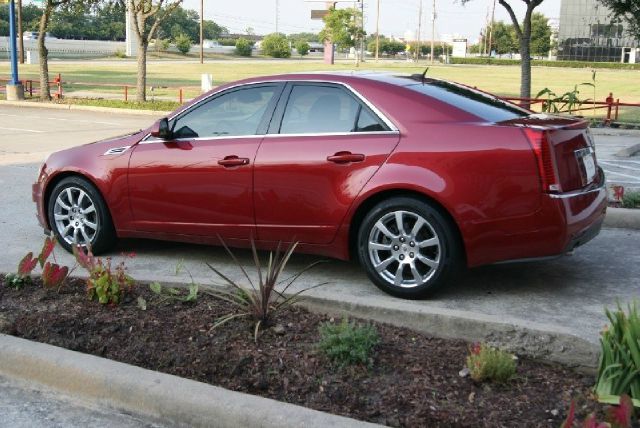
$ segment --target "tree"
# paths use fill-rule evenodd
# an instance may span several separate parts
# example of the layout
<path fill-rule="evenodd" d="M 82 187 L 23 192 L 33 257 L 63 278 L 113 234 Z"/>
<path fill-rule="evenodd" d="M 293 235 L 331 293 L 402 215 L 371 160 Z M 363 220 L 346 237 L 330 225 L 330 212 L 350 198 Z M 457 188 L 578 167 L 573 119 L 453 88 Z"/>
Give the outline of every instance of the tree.
<path fill-rule="evenodd" d="M 119 0 L 126 3 L 126 7 L 132 14 L 132 25 L 138 40 L 137 65 L 137 78 L 136 101 L 141 102 L 146 101 L 146 72 L 148 44 L 158 29 L 159 25 L 171 15 L 181 4 L 183 0 Z"/>
<path fill-rule="evenodd" d="M 289 42 L 283 34 L 279 33 L 273 33 L 264 37 L 261 44 L 261 48 L 264 54 L 268 55 L 275 58 L 288 58 L 291 56 L 291 52 Z"/>
<path fill-rule="evenodd" d="M 640 40 L 640 1 L 636 0 L 599 0 L 599 2 L 611 10 L 613 17 L 627 23 L 627 31 L 629 35 L 637 40 Z"/>
<path fill-rule="evenodd" d="M 330 42 L 336 45 L 340 49 L 347 49 L 356 46 L 360 40 L 365 34 L 359 24 L 359 19 L 361 19 L 361 12 L 354 8 L 338 9 L 331 7 L 323 19 L 325 26 L 319 35 L 321 40 Z"/>
<path fill-rule="evenodd" d="M 526 4 L 526 11 L 521 23 L 519 21 L 511 5 L 515 0 L 498 0 L 499 4 L 505 8 L 511 19 L 519 44 L 519 51 L 521 58 L 521 75 L 520 98 L 530 98 L 531 94 L 531 32 L 532 16 L 534 9 L 540 5 L 544 0 L 520 0 Z M 463 5 L 472 0 L 460 0 Z"/>
<path fill-rule="evenodd" d="M 247 57 L 251 56 L 252 52 L 253 43 L 248 40 L 244 38 L 240 38 L 236 41 L 235 48 L 235 53 L 240 56 L 244 56 Z"/>
<path fill-rule="evenodd" d="M 531 34 L 531 53 L 535 56 L 546 56 L 551 48 L 551 38 L 552 32 L 548 22 L 548 18 L 540 13 L 535 13 L 532 15 Z"/>
<path fill-rule="evenodd" d="M 492 43 L 491 50 L 496 52 L 498 55 L 510 54 L 518 50 L 518 40 L 513 26 L 500 21 L 494 24 L 492 32 Z"/>
<path fill-rule="evenodd" d="M 301 40 L 295 44 L 295 47 L 297 51 L 300 56 L 304 56 L 308 54 L 310 47 L 309 43 L 307 41 Z"/>

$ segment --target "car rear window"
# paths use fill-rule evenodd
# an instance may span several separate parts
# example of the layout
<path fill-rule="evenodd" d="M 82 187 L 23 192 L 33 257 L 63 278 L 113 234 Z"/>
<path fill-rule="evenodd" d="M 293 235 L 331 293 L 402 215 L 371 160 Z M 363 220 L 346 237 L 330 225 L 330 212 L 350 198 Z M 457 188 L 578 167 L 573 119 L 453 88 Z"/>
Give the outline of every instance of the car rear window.
<path fill-rule="evenodd" d="M 426 80 L 425 83 L 418 83 L 406 86 L 410 89 L 424 94 L 444 102 L 489 122 L 500 122 L 528 116 L 532 113 L 529 111 L 490 95 L 467 87 L 449 82 L 436 80 Z"/>

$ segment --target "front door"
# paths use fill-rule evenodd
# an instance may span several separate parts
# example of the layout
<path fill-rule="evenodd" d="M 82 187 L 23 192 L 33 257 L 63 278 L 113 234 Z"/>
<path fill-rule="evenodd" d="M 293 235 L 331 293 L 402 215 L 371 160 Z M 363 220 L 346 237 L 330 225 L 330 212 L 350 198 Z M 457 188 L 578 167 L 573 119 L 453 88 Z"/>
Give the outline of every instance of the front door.
<path fill-rule="evenodd" d="M 135 147 L 130 160 L 128 180 L 131 205 L 136 230 L 174 234 L 215 236 L 219 234 L 226 238 L 248 239 L 256 234 L 252 196 L 254 159 L 274 109 L 281 86 L 276 84 L 259 84 L 226 91 L 198 104 L 169 122 L 174 136 L 168 141 L 150 138 Z"/>

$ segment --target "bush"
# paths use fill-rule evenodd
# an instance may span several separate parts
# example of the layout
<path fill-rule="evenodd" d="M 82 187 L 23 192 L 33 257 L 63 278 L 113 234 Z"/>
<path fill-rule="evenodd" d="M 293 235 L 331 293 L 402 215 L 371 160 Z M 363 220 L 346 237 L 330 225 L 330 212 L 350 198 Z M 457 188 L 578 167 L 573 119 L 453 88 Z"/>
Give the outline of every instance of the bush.
<path fill-rule="evenodd" d="M 306 56 L 309 52 L 310 46 L 308 42 L 307 41 L 301 40 L 302 41 L 298 41 L 295 45 L 295 47 L 297 51 L 300 56 Z"/>
<path fill-rule="evenodd" d="M 252 53 L 252 51 L 253 43 L 248 40 L 244 38 L 239 38 L 235 44 L 235 53 L 240 56 L 250 57 Z"/>
<path fill-rule="evenodd" d="M 261 48 L 264 54 L 276 58 L 288 58 L 291 56 L 291 52 L 289 42 L 286 37 L 282 34 L 278 33 L 273 33 L 266 36 L 262 41 Z"/>
<path fill-rule="evenodd" d="M 567 61 L 531 60 L 533 66 L 557 67 L 562 68 L 616 69 L 640 70 L 640 64 L 634 64 L 610 62 L 595 62 L 573 61 Z M 465 58 L 454 57 L 450 58 L 450 64 L 492 65 L 520 65 L 520 60 L 483 57 L 469 57 Z"/>
<path fill-rule="evenodd" d="M 192 42 L 190 38 L 185 34 L 184 33 L 179 35 L 174 39 L 174 40 L 176 47 L 183 55 L 186 55 L 190 50 L 192 46 Z"/>
<path fill-rule="evenodd" d="M 625 208 L 640 208 L 640 192 L 630 192 L 623 195 L 622 206 Z"/>
<path fill-rule="evenodd" d="M 334 362 L 340 366 L 359 364 L 371 365 L 371 352 L 373 348 L 379 341 L 379 337 L 377 332 L 374 327 L 370 325 L 360 326 L 355 323 L 349 321 L 345 317 L 340 324 L 324 323 L 320 328 L 320 334 L 321 338 L 318 346 L 321 352 Z"/>
<path fill-rule="evenodd" d="M 126 272 L 125 261 L 123 260 L 112 269 L 112 259 L 108 256 L 105 261 L 99 258 L 93 256 L 90 248 L 84 249 L 79 246 L 73 246 L 73 252 L 79 266 L 87 270 L 89 276 L 86 280 L 88 300 L 95 300 L 104 305 L 108 304 L 113 305 L 117 305 L 122 302 L 124 296 L 133 289 L 134 281 Z"/>
<path fill-rule="evenodd" d="M 507 382 L 515 375 L 516 365 L 513 355 L 508 353 L 491 347 L 484 344 L 473 344 L 470 350 L 470 354 L 467 358 L 467 365 L 472 379 L 478 382 L 487 381 L 491 381 L 501 383 Z"/>
<path fill-rule="evenodd" d="M 611 324 L 601 333 L 601 353 L 595 392 L 599 401 L 611 404 L 617 404 L 621 395 L 626 394 L 630 395 L 635 406 L 640 406 L 640 315 L 636 303 L 628 306 L 628 314 L 618 305 L 617 311 L 613 312 L 606 310 L 606 314 Z"/>
<path fill-rule="evenodd" d="M 119 49 L 118 49 L 114 52 L 114 56 L 117 58 L 126 58 L 126 54 L 123 50 Z"/>

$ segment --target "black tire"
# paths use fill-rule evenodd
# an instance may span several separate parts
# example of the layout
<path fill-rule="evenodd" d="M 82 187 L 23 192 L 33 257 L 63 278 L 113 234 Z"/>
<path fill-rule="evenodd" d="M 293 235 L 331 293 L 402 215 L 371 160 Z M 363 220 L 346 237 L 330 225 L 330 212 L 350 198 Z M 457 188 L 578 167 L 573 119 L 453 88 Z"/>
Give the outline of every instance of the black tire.
<path fill-rule="evenodd" d="M 448 282 L 461 266 L 461 247 L 455 227 L 448 218 L 437 209 L 425 202 L 413 197 L 395 197 L 381 202 L 372 208 L 363 220 L 358 231 L 357 242 L 358 257 L 370 280 L 379 288 L 389 294 L 406 299 L 416 299 L 428 297 Z M 398 226 L 398 212 L 403 233 Z"/>
<path fill-rule="evenodd" d="M 61 246 L 71 253 L 74 237 L 80 245 L 86 246 L 88 236 L 91 249 L 94 254 L 104 253 L 114 247 L 117 238 L 110 213 L 101 195 L 92 183 L 81 177 L 74 176 L 65 178 L 56 184 L 52 191 L 48 201 L 47 212 L 50 227 Z M 74 201 L 79 203 L 74 205 Z"/>

